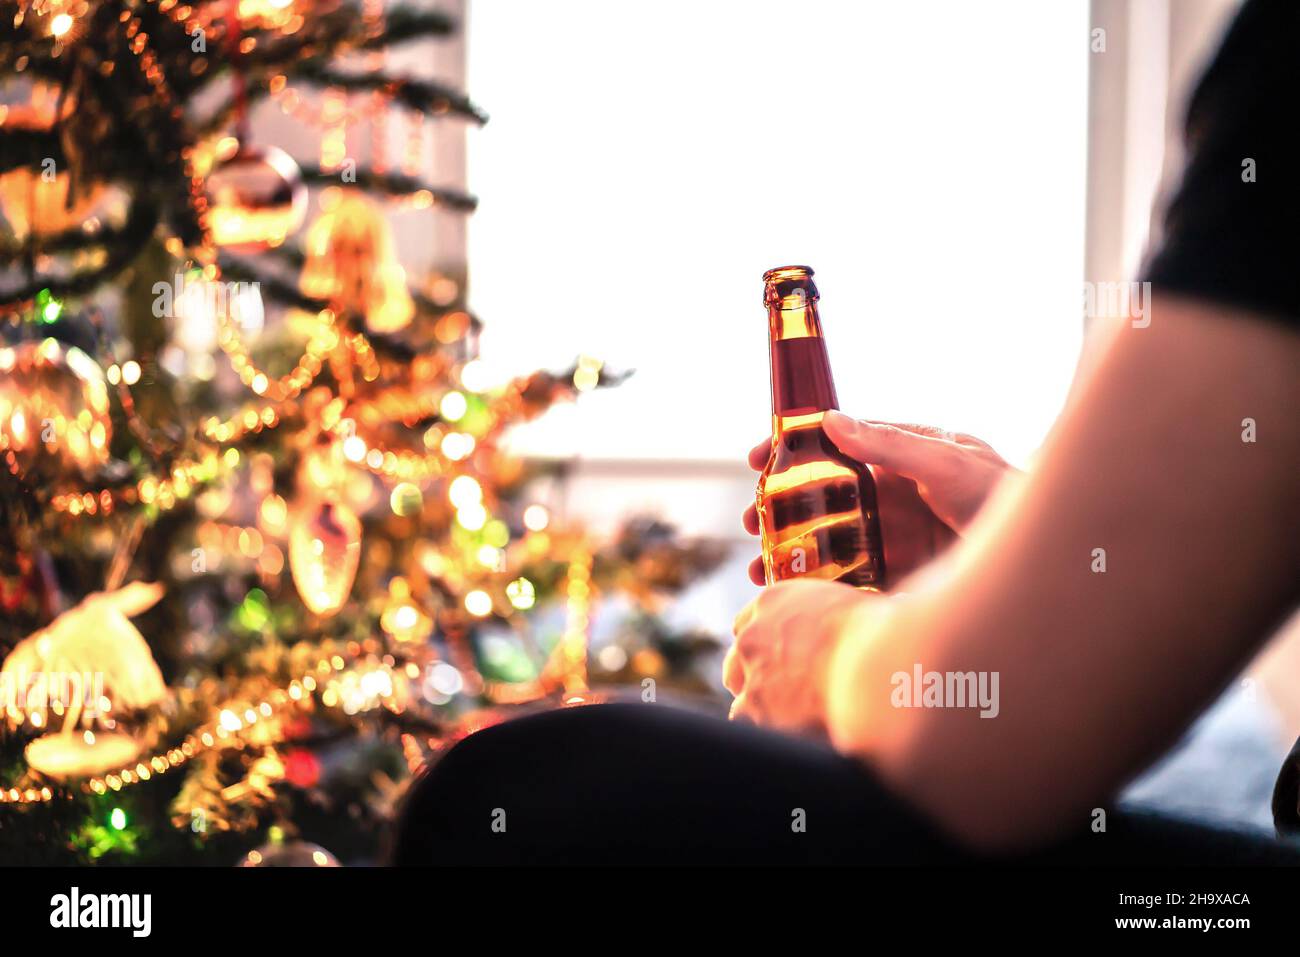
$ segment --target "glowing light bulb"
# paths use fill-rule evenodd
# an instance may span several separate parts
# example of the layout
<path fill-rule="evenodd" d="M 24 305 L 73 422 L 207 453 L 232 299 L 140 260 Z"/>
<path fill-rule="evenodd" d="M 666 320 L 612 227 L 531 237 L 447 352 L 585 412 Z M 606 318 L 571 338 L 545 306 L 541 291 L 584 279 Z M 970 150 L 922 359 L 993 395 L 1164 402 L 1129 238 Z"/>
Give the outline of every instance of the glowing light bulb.
<path fill-rule="evenodd" d="M 446 393 L 441 400 L 439 408 L 440 414 L 444 420 L 452 422 L 458 421 L 464 416 L 468 409 L 467 399 L 461 392 L 453 390 Z"/>
<path fill-rule="evenodd" d="M 521 577 L 509 583 L 506 589 L 507 598 L 516 609 L 527 610 L 534 605 L 536 598 L 535 588 L 532 582 L 526 578 Z"/>
<path fill-rule="evenodd" d="M 419 618 L 419 612 L 411 605 L 402 605 L 395 610 L 393 620 L 396 627 L 403 630 L 408 630 L 414 628 L 418 622 Z"/>
<path fill-rule="evenodd" d="M 287 504 L 283 498 L 276 494 L 272 494 L 263 500 L 259 508 L 259 517 L 264 528 L 268 533 L 277 534 L 283 531 L 288 515 L 288 509 Z"/>
<path fill-rule="evenodd" d="M 15 441 L 21 448 L 27 437 L 27 426 L 26 417 L 21 409 L 16 409 L 12 414 L 10 421 L 10 430 Z"/>
<path fill-rule="evenodd" d="M 465 608 L 471 614 L 477 617 L 484 617 L 492 612 L 492 600 L 486 592 L 481 590 L 475 590 L 466 594 L 464 601 Z"/>
<path fill-rule="evenodd" d="M 524 524 L 530 531 L 543 531 L 549 523 L 549 514 L 547 509 L 538 503 L 526 507 L 523 517 Z"/>
<path fill-rule="evenodd" d="M 345 440 L 343 444 L 343 454 L 350 462 L 359 463 L 365 459 L 367 452 L 365 441 L 358 436 L 353 435 Z"/>
<path fill-rule="evenodd" d="M 418 486 L 408 482 L 396 484 L 390 495 L 390 507 L 394 514 L 401 516 L 411 516 L 419 513 L 423 503 L 422 494 Z"/>
<path fill-rule="evenodd" d="M 490 371 L 482 360 L 475 359 L 466 363 L 461 369 L 460 378 L 462 385 L 467 389 L 473 392 L 484 392 L 490 387 L 491 383 Z"/>
<path fill-rule="evenodd" d="M 480 531 L 487 522 L 487 511 L 480 503 L 473 503 L 457 509 L 457 522 L 468 531 Z"/>
<path fill-rule="evenodd" d="M 459 509 L 466 508 L 481 503 L 482 499 L 482 489 L 478 482 L 470 476 L 462 475 L 452 481 L 448 491 L 450 502 Z"/>
<path fill-rule="evenodd" d="M 579 358 L 578 365 L 573 377 L 575 389 L 580 392 L 586 392 L 595 388 L 599 383 L 601 370 L 603 363 L 599 360 L 585 356 Z"/>
<path fill-rule="evenodd" d="M 473 437 L 465 433 L 453 432 L 444 437 L 441 444 L 441 450 L 444 456 L 453 461 L 463 460 L 473 452 L 475 445 L 475 441 Z"/>

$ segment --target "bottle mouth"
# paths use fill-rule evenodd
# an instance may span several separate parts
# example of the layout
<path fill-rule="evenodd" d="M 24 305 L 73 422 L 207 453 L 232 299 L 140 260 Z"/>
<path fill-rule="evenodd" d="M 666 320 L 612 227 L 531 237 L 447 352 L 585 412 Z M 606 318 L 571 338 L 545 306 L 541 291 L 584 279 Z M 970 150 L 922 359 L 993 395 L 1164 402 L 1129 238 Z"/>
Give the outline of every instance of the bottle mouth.
<path fill-rule="evenodd" d="M 803 265 L 790 265 L 769 269 L 763 275 L 764 283 L 805 278 L 810 278 L 814 275 L 814 271 L 811 267 Z"/>
<path fill-rule="evenodd" d="M 773 268 L 764 273 L 764 302 L 769 308 L 778 305 L 782 310 L 802 308 L 809 302 L 817 300 L 820 296 L 812 280 L 813 272 L 810 266 L 792 265 Z"/>

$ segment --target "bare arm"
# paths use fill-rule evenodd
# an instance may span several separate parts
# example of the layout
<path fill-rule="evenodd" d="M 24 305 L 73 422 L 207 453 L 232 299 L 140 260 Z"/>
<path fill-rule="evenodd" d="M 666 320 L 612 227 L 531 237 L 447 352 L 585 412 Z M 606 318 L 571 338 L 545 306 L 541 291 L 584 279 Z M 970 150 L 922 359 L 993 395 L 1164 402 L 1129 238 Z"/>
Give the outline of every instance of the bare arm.
<path fill-rule="evenodd" d="M 1299 336 L 1282 326 L 1220 307 L 1156 296 L 1149 328 L 1117 327 L 1048 441 L 1034 473 L 996 499 L 945 562 L 901 586 L 911 594 L 897 602 L 865 598 L 849 618 L 829 658 L 825 690 L 826 723 L 836 747 L 865 757 L 897 788 L 959 836 L 984 847 L 1011 847 L 1047 837 L 1085 814 L 1173 739 L 1258 647 L 1295 600 L 1300 569 L 1300 517 L 1295 476 L 1300 458 Z M 928 671 L 998 671 L 1001 705 L 999 717 L 981 720 L 976 710 L 892 708 L 890 677 L 919 663 Z M 1258 423 L 1258 442 L 1241 440 L 1245 417 Z M 1106 572 L 1094 573 L 1094 549 L 1105 548 Z"/>

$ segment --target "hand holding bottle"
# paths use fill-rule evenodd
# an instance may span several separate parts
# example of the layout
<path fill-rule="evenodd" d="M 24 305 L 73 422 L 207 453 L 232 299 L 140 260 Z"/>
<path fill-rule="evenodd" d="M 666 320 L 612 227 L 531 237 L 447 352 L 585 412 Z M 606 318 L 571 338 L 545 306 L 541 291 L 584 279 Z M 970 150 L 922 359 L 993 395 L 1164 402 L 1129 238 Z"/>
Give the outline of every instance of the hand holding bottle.
<path fill-rule="evenodd" d="M 969 435 L 951 433 L 932 427 L 856 420 L 838 411 L 828 411 L 822 423 L 826 434 L 840 451 L 856 460 L 871 465 L 875 480 L 885 548 L 885 561 L 895 581 L 931 560 L 967 528 L 997 483 L 1013 469 L 987 444 Z M 749 466 L 761 472 L 770 457 L 770 437 L 749 452 Z M 744 527 L 752 534 L 760 534 L 756 508 L 750 504 L 743 516 Z M 764 584 L 763 560 L 757 558 L 749 567 L 750 578 L 757 584 Z"/>

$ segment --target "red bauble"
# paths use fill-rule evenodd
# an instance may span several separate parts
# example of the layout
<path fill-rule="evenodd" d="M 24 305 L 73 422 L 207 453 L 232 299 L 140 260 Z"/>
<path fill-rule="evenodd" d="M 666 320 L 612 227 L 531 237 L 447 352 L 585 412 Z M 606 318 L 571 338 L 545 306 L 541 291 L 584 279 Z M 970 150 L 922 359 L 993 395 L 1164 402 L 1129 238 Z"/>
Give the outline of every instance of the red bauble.
<path fill-rule="evenodd" d="M 299 788 L 306 789 L 314 786 L 319 782 L 321 768 L 319 760 L 314 753 L 308 750 L 299 748 L 289 751 L 284 758 L 285 778 L 289 783 Z"/>

